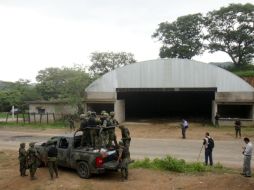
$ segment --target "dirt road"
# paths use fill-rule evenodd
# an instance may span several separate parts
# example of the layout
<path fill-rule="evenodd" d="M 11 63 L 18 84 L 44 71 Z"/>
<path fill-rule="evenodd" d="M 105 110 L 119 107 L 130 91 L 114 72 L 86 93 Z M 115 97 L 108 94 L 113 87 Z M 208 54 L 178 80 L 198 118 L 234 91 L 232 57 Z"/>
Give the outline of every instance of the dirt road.
<path fill-rule="evenodd" d="M 190 161 L 196 161 L 200 152 L 203 134 L 209 130 L 215 139 L 214 160 L 228 166 L 232 166 L 236 168 L 236 173 L 225 173 L 217 174 L 211 173 L 183 174 L 142 169 L 131 169 L 129 172 L 129 181 L 122 183 L 120 181 L 120 176 L 119 172 L 114 172 L 93 176 L 90 180 L 85 180 L 78 177 L 75 170 L 69 170 L 60 168 L 59 174 L 59 178 L 52 181 L 49 178 L 49 174 L 47 168 L 39 168 L 36 174 L 38 179 L 30 182 L 29 177 L 20 177 L 18 169 L 19 167 L 17 159 L 17 150 L 20 142 L 44 141 L 52 136 L 70 133 L 65 129 L 48 129 L 44 130 L 21 127 L 12 127 L 0 128 L 0 189 L 15 190 L 81 190 L 85 189 L 90 190 L 98 189 L 109 190 L 128 190 L 126 189 L 138 190 L 142 189 L 147 190 L 167 189 L 174 190 L 254 190 L 254 178 L 245 178 L 239 175 L 242 161 L 241 150 L 241 141 L 234 138 L 234 131 L 227 129 L 217 129 L 204 127 L 198 124 L 188 129 L 187 139 L 181 140 L 178 124 L 159 124 L 155 123 L 149 124 L 136 124 L 130 123 L 125 125 L 127 125 L 131 132 L 132 139 L 131 144 L 131 154 L 133 159 L 148 157 L 152 158 L 157 157 L 162 157 L 168 154 Z M 249 129 L 244 129 L 243 134 L 254 138 L 254 132 Z M 119 130 L 117 130 L 117 136 L 120 137 Z M 203 151 L 200 158 L 203 159 Z"/>
<path fill-rule="evenodd" d="M 184 159 L 188 161 L 202 161 L 204 156 L 204 148 L 200 155 L 200 151 L 202 146 L 202 140 L 190 139 L 176 139 L 172 138 L 168 139 L 137 138 L 136 138 L 132 138 L 130 151 L 133 159 L 142 159 L 146 157 L 152 158 L 159 157 L 163 157 L 167 155 L 171 155 L 175 157 L 180 159 Z M 49 132 L 35 131 L 23 132 L 25 131 L 15 131 L 5 130 L 0 133 L 0 150 L 6 149 L 13 150 L 17 150 L 20 142 L 45 141 L 51 137 L 51 136 L 70 133 L 59 131 L 59 134 L 53 134 Z M 213 154 L 215 163 L 219 162 L 226 166 L 236 167 L 240 168 L 242 165 L 242 157 L 241 153 L 242 149 L 241 146 L 243 145 L 241 141 L 236 139 L 229 141 L 230 140 L 224 141 L 220 140 L 216 141 L 216 143 Z"/>

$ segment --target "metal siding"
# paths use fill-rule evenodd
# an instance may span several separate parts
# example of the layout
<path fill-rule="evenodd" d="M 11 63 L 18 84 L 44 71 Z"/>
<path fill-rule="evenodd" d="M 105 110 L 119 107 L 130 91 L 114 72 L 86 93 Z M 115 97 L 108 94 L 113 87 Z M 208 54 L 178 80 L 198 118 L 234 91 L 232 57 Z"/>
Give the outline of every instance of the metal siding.
<path fill-rule="evenodd" d="M 155 60 L 142 62 L 132 64 L 119 68 L 104 75 L 100 78 L 95 81 L 90 85 L 86 89 L 87 92 L 115 92 L 115 88 L 217 88 L 217 92 L 254 92 L 254 89 L 246 82 L 242 79 L 235 75 L 219 67 L 212 65 L 195 61 L 182 59 L 159 59 Z"/>

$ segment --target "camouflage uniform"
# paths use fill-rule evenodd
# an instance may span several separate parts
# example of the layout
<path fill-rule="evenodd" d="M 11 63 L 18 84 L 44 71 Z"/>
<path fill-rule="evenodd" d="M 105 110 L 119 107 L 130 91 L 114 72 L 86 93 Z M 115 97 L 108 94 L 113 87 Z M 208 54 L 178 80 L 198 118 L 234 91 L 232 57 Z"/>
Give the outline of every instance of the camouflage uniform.
<path fill-rule="evenodd" d="M 129 149 L 131 140 L 129 129 L 125 127 L 122 125 L 119 126 L 119 127 L 121 131 L 122 139 L 124 145 L 128 150 L 129 153 Z M 130 154 L 128 154 L 128 158 L 130 162 L 131 161 Z"/>
<path fill-rule="evenodd" d="M 37 169 L 38 163 L 38 155 L 37 151 L 34 147 L 34 143 L 29 143 L 29 147 L 30 146 L 27 152 L 28 152 L 28 162 L 30 173 L 31 180 L 32 180 L 36 179 L 34 175 L 35 175 Z"/>
<path fill-rule="evenodd" d="M 114 141 L 114 144 L 117 145 L 116 135 L 115 132 L 115 128 L 110 129 L 108 130 L 109 136 L 109 141 L 108 145 L 111 146 L 112 146 L 112 141 Z M 114 117 L 115 113 L 114 115 L 114 112 L 110 112 L 110 120 L 109 118 L 110 122 L 110 126 L 116 127 L 119 123 L 118 122 Z"/>
<path fill-rule="evenodd" d="M 125 146 L 129 148 L 130 146 L 131 139 L 129 129 L 125 127 L 122 125 L 119 126 L 119 127 L 121 131 L 122 139 L 123 142 Z"/>
<path fill-rule="evenodd" d="M 129 152 L 129 148 L 125 146 L 124 145 L 122 141 L 119 141 L 119 148 L 118 150 L 119 156 L 117 161 L 119 162 L 119 166 L 121 170 L 121 174 L 122 180 L 128 180 L 128 167 L 130 154 Z"/>
<path fill-rule="evenodd" d="M 88 111 L 87 114 L 81 114 L 80 117 L 81 121 L 80 125 L 80 129 L 79 130 L 83 131 L 83 134 L 81 140 L 81 147 L 85 145 L 87 146 L 90 145 L 90 139 L 89 132 L 87 128 L 88 124 L 88 121 L 90 117 L 91 113 L 92 112 Z"/>
<path fill-rule="evenodd" d="M 48 151 L 47 150 L 48 156 L 48 167 L 51 178 L 52 180 L 53 178 L 54 172 L 56 176 L 57 179 L 58 177 L 58 172 L 57 161 L 57 157 L 58 153 L 56 147 L 56 142 L 51 140 L 46 143 L 49 145 L 47 149 Z"/>
<path fill-rule="evenodd" d="M 18 157 L 20 165 L 20 176 L 28 176 L 26 175 L 27 163 L 27 153 L 25 149 L 25 143 L 21 143 L 20 145 L 19 152 L 19 157 Z"/>
<path fill-rule="evenodd" d="M 88 124 L 89 130 L 88 128 L 89 138 L 89 142 L 90 140 L 89 145 L 91 145 L 93 147 L 97 146 L 96 145 L 96 139 L 95 141 L 97 134 L 97 130 L 92 128 L 96 128 L 97 124 L 96 118 L 96 114 L 97 113 L 93 112 L 88 120 Z"/>
<path fill-rule="evenodd" d="M 108 113 L 104 113 L 104 119 L 102 125 L 103 130 L 102 130 L 101 134 L 102 140 L 102 146 L 104 147 L 108 146 L 109 142 L 109 133 L 107 129 L 106 128 L 110 126 L 110 122 Z"/>
<path fill-rule="evenodd" d="M 68 119 L 70 130 L 75 130 L 74 120 L 74 116 L 72 115 L 71 114 L 68 118 Z"/>

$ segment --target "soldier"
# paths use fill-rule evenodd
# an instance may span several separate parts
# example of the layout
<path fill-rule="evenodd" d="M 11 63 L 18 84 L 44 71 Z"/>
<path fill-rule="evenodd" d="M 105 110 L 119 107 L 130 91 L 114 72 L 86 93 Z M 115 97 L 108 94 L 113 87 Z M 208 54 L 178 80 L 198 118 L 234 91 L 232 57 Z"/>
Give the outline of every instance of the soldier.
<path fill-rule="evenodd" d="M 20 145 L 19 152 L 19 157 L 18 157 L 20 165 L 20 176 L 27 176 L 26 172 L 27 166 L 27 153 L 25 149 L 25 143 L 21 143 Z"/>
<path fill-rule="evenodd" d="M 121 130 L 122 140 L 125 146 L 129 148 L 131 140 L 129 129 L 127 128 L 123 125 L 119 125 L 119 129 Z"/>
<path fill-rule="evenodd" d="M 127 180 L 128 180 L 128 167 L 130 154 L 129 152 L 129 148 L 125 146 L 124 145 L 123 141 L 119 141 L 118 145 L 119 145 L 118 153 L 119 153 L 117 161 L 119 164 L 121 171 L 121 175 L 122 181 Z"/>
<path fill-rule="evenodd" d="M 32 142 L 30 143 L 29 144 L 29 148 L 27 152 L 28 152 L 28 157 L 27 155 L 28 161 L 28 163 L 30 171 L 30 176 L 31 180 L 35 180 L 36 178 L 35 179 L 35 174 L 37 169 L 38 161 L 38 155 L 37 150 L 34 148 L 34 144 L 36 144 Z"/>
<path fill-rule="evenodd" d="M 114 117 L 115 113 L 114 112 L 110 112 L 110 116 L 109 120 L 110 124 L 110 128 L 111 126 L 112 128 L 108 130 L 109 138 L 108 146 L 110 146 L 108 147 L 112 146 L 112 142 L 113 140 L 116 147 L 117 144 L 115 131 L 115 127 L 119 124 L 118 122 Z"/>
<path fill-rule="evenodd" d="M 105 129 L 110 126 L 109 114 L 108 113 L 104 113 L 103 116 L 102 131 L 101 130 L 102 142 L 102 146 L 106 147 L 107 145 L 108 147 L 109 139 L 109 135 L 108 130 Z"/>
<path fill-rule="evenodd" d="M 51 140 L 50 140 L 46 143 L 49 145 L 47 149 L 48 163 L 48 167 L 51 178 L 51 180 L 53 180 L 53 176 L 55 172 L 56 178 L 58 178 L 58 174 L 57 159 L 58 152 L 56 147 L 56 143 L 58 142 Z"/>
<path fill-rule="evenodd" d="M 80 119 L 81 121 L 79 130 L 83 132 L 83 134 L 81 140 L 81 144 L 80 144 L 82 148 L 85 145 L 83 144 L 88 145 L 90 141 L 89 138 L 90 140 L 89 134 L 87 129 L 89 117 L 90 117 L 91 113 L 92 112 L 88 111 L 87 114 L 82 114 L 80 115 Z"/>
<path fill-rule="evenodd" d="M 74 130 L 75 130 L 74 119 L 74 115 L 69 115 L 68 118 L 69 126 L 71 131 Z"/>
<path fill-rule="evenodd" d="M 130 151 L 129 150 L 131 139 L 129 129 L 124 126 L 125 125 L 120 125 L 119 128 L 121 131 L 122 139 L 124 146 L 128 149 L 128 153 Z M 129 162 L 133 162 L 133 160 L 131 160 L 130 155 L 131 154 L 128 154 L 128 156 Z"/>
<path fill-rule="evenodd" d="M 235 122 L 235 133 L 237 139 L 238 137 L 238 133 L 240 138 L 241 138 L 241 122 L 238 118 Z"/>
<path fill-rule="evenodd" d="M 95 142 L 96 137 L 97 133 L 96 129 L 97 125 L 96 116 L 96 112 L 92 112 L 90 118 L 88 119 L 89 135 L 89 140 L 90 140 L 89 144 L 93 147 L 95 148 L 96 143 Z"/>

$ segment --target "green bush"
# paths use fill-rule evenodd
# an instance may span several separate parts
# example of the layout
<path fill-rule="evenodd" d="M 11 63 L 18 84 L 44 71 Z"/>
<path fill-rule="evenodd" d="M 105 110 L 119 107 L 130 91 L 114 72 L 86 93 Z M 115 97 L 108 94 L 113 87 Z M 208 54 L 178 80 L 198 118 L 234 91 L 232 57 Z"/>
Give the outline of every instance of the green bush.
<path fill-rule="evenodd" d="M 134 162 L 134 163 L 129 166 L 132 168 L 137 168 L 156 169 L 168 171 L 181 172 L 201 172 L 212 171 L 213 169 L 212 167 L 206 166 L 199 162 L 191 163 L 186 163 L 185 160 L 181 159 L 177 159 L 170 156 L 166 156 L 165 158 L 156 158 L 152 160 L 148 158 L 146 158 L 143 160 L 138 160 Z M 223 169 L 223 166 L 219 163 L 214 166 L 214 169 L 219 170 Z"/>

